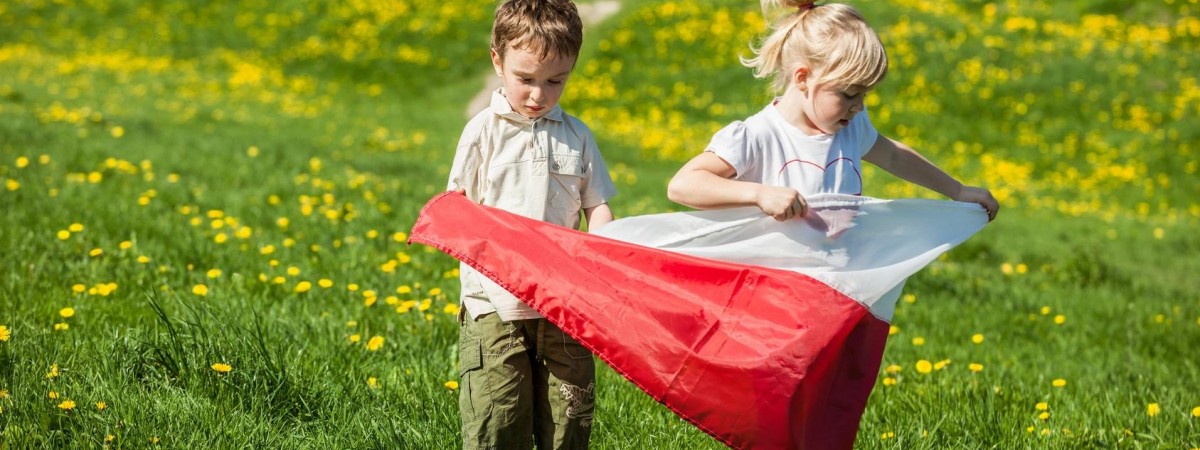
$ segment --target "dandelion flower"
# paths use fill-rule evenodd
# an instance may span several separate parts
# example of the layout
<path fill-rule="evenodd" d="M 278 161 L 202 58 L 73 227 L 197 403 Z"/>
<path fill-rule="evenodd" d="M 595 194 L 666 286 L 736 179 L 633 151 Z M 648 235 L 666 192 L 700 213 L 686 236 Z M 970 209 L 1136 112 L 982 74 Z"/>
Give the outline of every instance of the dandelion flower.
<path fill-rule="evenodd" d="M 1044 421 L 1049 419 L 1051 413 L 1043 411 L 1045 412 L 1041 412 L 1038 416 L 1038 419 Z"/>
<path fill-rule="evenodd" d="M 890 326 L 889 327 L 889 336 L 898 334 L 900 332 L 900 328 L 898 326 L 892 325 Z"/>
<path fill-rule="evenodd" d="M 975 344 L 981 344 L 984 340 L 984 335 L 982 334 L 977 333 L 972 336 L 971 341 Z"/>
<path fill-rule="evenodd" d="M 101 411 L 106 410 L 107 406 L 106 402 L 100 401 L 96 403 L 96 406 L 97 410 Z"/>
<path fill-rule="evenodd" d="M 397 242 L 406 242 L 408 237 L 408 235 L 404 232 L 397 232 L 392 235 L 392 239 Z"/>
<path fill-rule="evenodd" d="M 323 278 L 318 281 L 318 285 L 323 288 L 329 288 L 333 286 L 334 284 L 332 280 Z"/>
<path fill-rule="evenodd" d="M 84 225 L 83 225 L 79 223 L 72 223 L 68 228 L 69 231 L 73 233 L 77 233 L 81 232 L 85 229 Z"/>
<path fill-rule="evenodd" d="M 230 372 L 232 368 L 229 364 L 221 363 L 214 363 L 209 367 L 215 371 L 222 374 Z"/>
<path fill-rule="evenodd" d="M 304 293 L 309 291 L 312 287 L 312 283 L 308 281 L 300 281 L 295 287 L 294 289 L 296 293 Z"/>
<path fill-rule="evenodd" d="M 378 379 L 375 377 L 369 377 L 367 381 L 368 387 L 373 388 L 378 388 L 379 386 Z"/>
<path fill-rule="evenodd" d="M 442 289 L 434 287 L 429 292 L 430 297 L 431 296 L 437 296 L 441 294 L 442 293 Z"/>
<path fill-rule="evenodd" d="M 969 363 L 968 368 L 971 372 L 976 373 L 981 372 L 983 369 L 983 365 L 978 363 Z"/>
<path fill-rule="evenodd" d="M 69 318 L 75 315 L 75 310 L 71 307 L 64 307 L 66 308 L 62 308 L 59 312 L 59 315 L 64 318 Z"/>
<path fill-rule="evenodd" d="M 361 341 L 361 335 L 359 334 L 351 334 L 348 339 L 351 343 L 355 343 L 356 344 Z"/>
<path fill-rule="evenodd" d="M 1157 416 L 1160 412 L 1160 407 L 1158 403 L 1151 403 L 1147 405 L 1147 415 L 1151 417 Z"/>
<path fill-rule="evenodd" d="M 1191 413 L 1193 417 L 1196 417 L 1200 418 L 1200 406 L 1197 406 L 1192 409 Z"/>
<path fill-rule="evenodd" d="M 214 268 L 209 270 L 206 275 L 208 278 L 213 279 L 221 277 L 222 274 L 222 270 Z"/>
<path fill-rule="evenodd" d="M 197 284 L 192 287 L 192 293 L 198 296 L 207 296 L 209 290 L 207 286 L 203 284 Z"/>
<path fill-rule="evenodd" d="M 1061 325 L 1061 324 L 1065 323 L 1066 319 L 1065 315 L 1059 314 L 1054 317 L 1054 323 L 1057 324 Z"/>
<path fill-rule="evenodd" d="M 8 341 L 11 337 L 11 330 L 6 326 L 0 324 L 0 342 L 4 342 Z"/>
<path fill-rule="evenodd" d="M 448 389 L 453 390 L 457 390 L 459 387 L 459 382 L 457 381 L 452 380 L 444 382 L 444 386 Z"/>
<path fill-rule="evenodd" d="M 379 350 L 382 346 L 384 342 L 384 338 L 380 336 L 375 336 L 370 339 L 366 345 L 367 350 L 371 351 L 375 351 Z"/>
<path fill-rule="evenodd" d="M 897 384 L 897 379 L 893 377 L 886 377 L 882 380 L 882 384 L 885 386 L 892 386 Z"/>
<path fill-rule="evenodd" d="M 926 374 L 930 373 L 933 369 L 933 365 L 930 361 L 922 359 L 917 362 L 915 367 L 918 372 L 922 374 Z"/>
<path fill-rule="evenodd" d="M 53 329 L 56 331 L 65 331 L 69 329 L 69 324 L 65 323 L 55 323 Z"/>
<path fill-rule="evenodd" d="M 71 400 L 65 400 L 60 403 L 56 406 L 60 409 L 67 411 L 73 410 L 77 404 Z"/>
<path fill-rule="evenodd" d="M 86 291 L 87 287 L 83 284 L 77 284 L 79 283 L 72 285 L 72 291 L 76 293 L 82 293 Z"/>
<path fill-rule="evenodd" d="M 917 336 L 919 337 L 914 337 L 912 340 L 912 345 L 917 346 L 921 346 L 925 344 L 925 340 L 923 337 Z"/>
<path fill-rule="evenodd" d="M 1046 402 L 1040 402 L 1035 405 L 1035 409 L 1039 411 L 1044 411 L 1048 410 L 1048 403 Z"/>
<path fill-rule="evenodd" d="M 1052 381 L 1052 385 L 1055 387 L 1061 388 L 1066 386 L 1068 382 L 1064 379 L 1059 378 Z"/>

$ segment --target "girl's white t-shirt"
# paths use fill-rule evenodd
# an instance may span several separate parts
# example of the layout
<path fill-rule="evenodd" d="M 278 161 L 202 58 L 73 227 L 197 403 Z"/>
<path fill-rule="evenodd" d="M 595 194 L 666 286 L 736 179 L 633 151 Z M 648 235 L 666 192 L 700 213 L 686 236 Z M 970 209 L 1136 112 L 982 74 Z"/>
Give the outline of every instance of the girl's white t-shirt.
<path fill-rule="evenodd" d="M 808 135 L 786 121 L 772 102 L 759 112 L 743 121 L 736 121 L 717 132 L 706 149 L 722 158 L 736 170 L 735 180 L 790 187 L 805 195 L 832 193 L 859 195 L 863 193 L 862 158 L 876 142 L 878 133 L 871 123 L 865 110 L 855 115 L 848 125 L 832 135 Z"/>

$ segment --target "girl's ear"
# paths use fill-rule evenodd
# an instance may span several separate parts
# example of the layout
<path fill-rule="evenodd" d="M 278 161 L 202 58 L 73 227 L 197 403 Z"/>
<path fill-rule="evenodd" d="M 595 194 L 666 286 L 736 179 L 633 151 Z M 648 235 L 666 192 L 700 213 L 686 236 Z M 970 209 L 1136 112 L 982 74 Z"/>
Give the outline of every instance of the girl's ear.
<path fill-rule="evenodd" d="M 800 66 L 793 72 L 791 81 L 796 85 L 799 90 L 803 91 L 807 91 L 807 84 L 806 82 L 810 74 L 809 69 L 805 66 Z"/>

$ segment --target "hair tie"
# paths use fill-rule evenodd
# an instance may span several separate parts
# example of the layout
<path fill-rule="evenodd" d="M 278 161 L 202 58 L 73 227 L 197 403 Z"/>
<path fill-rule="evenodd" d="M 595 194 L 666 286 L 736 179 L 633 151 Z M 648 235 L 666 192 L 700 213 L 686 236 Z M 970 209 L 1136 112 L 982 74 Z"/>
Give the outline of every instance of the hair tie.
<path fill-rule="evenodd" d="M 810 2 L 800 4 L 796 7 L 798 12 L 802 12 L 813 9 L 816 6 L 815 1 L 808 1 Z"/>

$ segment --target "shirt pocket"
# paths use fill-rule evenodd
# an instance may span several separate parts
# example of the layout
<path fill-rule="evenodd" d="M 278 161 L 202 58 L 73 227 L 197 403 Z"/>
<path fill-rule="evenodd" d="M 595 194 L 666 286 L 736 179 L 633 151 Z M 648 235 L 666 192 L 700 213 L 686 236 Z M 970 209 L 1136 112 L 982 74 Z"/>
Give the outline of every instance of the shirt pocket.
<path fill-rule="evenodd" d="M 564 146 L 551 152 L 549 163 L 549 170 L 551 179 L 549 206 L 553 209 L 577 214 L 581 206 L 581 191 L 583 187 L 584 175 L 584 166 L 581 152 L 574 151 Z"/>

